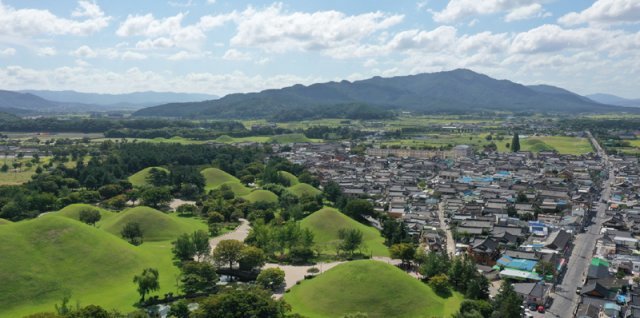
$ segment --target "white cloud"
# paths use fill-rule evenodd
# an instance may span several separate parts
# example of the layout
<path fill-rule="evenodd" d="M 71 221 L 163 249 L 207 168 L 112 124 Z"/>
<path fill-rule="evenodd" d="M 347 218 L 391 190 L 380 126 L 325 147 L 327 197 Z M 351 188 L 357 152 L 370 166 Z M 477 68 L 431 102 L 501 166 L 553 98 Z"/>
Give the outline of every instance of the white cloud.
<path fill-rule="evenodd" d="M 162 37 L 158 37 L 160 38 L 151 39 L 147 39 L 140 41 L 136 43 L 136 49 L 146 50 L 153 49 L 162 49 L 174 47 L 175 45 L 174 41 L 168 38 Z"/>
<path fill-rule="evenodd" d="M 82 58 L 93 58 L 97 56 L 97 53 L 87 45 L 83 45 L 71 53 L 71 55 Z"/>
<path fill-rule="evenodd" d="M 203 54 L 199 53 L 195 53 L 183 50 L 167 57 L 168 60 L 175 61 L 179 61 L 186 60 L 195 59 L 203 57 Z"/>
<path fill-rule="evenodd" d="M 640 1 L 636 0 L 596 0 L 591 7 L 588 8 L 581 12 L 571 12 L 559 18 L 558 22 L 564 25 L 575 25 L 587 23 L 592 24 L 605 24 L 628 23 L 640 23 Z"/>
<path fill-rule="evenodd" d="M 66 34 L 75 35 L 88 35 L 101 30 L 108 26 L 111 17 L 106 16 L 97 4 L 87 1 L 79 1 L 78 6 L 71 16 L 78 18 L 85 18 L 84 20 L 80 20 L 61 18 L 53 14 L 49 10 L 31 9 L 15 9 L 0 2 L 0 33 L 6 36 L 23 37 L 29 37 L 39 35 L 62 35 Z"/>
<path fill-rule="evenodd" d="M 143 54 L 137 52 L 129 51 L 124 51 L 120 56 L 121 59 L 124 60 L 143 60 L 147 58 L 147 56 Z"/>
<path fill-rule="evenodd" d="M 508 22 L 530 19 L 534 18 L 547 17 L 551 15 L 549 12 L 545 12 L 541 5 L 537 3 L 534 3 L 530 5 L 517 8 L 508 13 L 505 17 L 505 21 Z"/>
<path fill-rule="evenodd" d="M 471 17 L 498 13 L 503 12 L 511 12 L 515 10 L 537 4 L 541 0 L 450 0 L 447 5 L 442 11 L 436 12 L 432 12 L 434 21 L 441 23 L 450 23 L 459 21 Z"/>
<path fill-rule="evenodd" d="M 216 2 L 216 0 L 207 0 L 207 3 L 210 4 L 215 4 Z"/>
<path fill-rule="evenodd" d="M 381 12 L 372 12 L 349 16 L 339 11 L 320 11 L 311 13 L 299 12 L 285 12 L 282 5 L 278 3 L 261 10 L 251 7 L 240 13 L 236 20 L 237 26 L 237 32 L 232 38 L 230 42 L 232 46 L 241 47 L 257 47 L 269 52 L 304 51 L 322 51 L 355 44 L 377 32 L 387 29 L 403 21 L 404 15 L 391 15 Z"/>
<path fill-rule="evenodd" d="M 169 6 L 176 7 L 190 7 L 194 5 L 193 0 L 188 0 L 184 2 L 176 1 L 169 1 L 168 4 Z"/>
<path fill-rule="evenodd" d="M 222 57 L 224 60 L 239 61 L 247 61 L 251 59 L 251 57 L 249 53 L 239 51 L 235 49 L 228 49 Z"/>
<path fill-rule="evenodd" d="M 5 57 L 14 56 L 16 53 L 16 49 L 12 48 L 7 48 L 0 50 L 0 57 Z"/>
<path fill-rule="evenodd" d="M 367 59 L 363 64 L 363 67 L 367 68 L 371 68 L 377 66 L 378 64 L 378 63 L 375 59 L 369 58 L 371 59 Z"/>
<path fill-rule="evenodd" d="M 58 53 L 57 52 L 54 47 L 42 47 L 37 50 L 36 53 L 39 56 L 47 57 L 50 56 L 54 56 Z"/>
<path fill-rule="evenodd" d="M 616 37 L 620 36 L 622 33 L 618 31 L 611 31 L 592 28 L 564 29 L 557 25 L 552 25 L 546 24 L 519 34 L 514 39 L 510 50 L 515 53 L 534 53 L 559 51 L 568 49 L 583 48 L 597 48 L 609 42 L 614 41 Z"/>

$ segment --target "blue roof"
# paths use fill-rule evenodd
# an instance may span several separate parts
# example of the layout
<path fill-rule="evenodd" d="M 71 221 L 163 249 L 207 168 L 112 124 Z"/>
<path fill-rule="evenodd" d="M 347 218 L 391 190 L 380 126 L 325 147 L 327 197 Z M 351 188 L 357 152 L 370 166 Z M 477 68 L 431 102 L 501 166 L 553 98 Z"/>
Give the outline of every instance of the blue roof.
<path fill-rule="evenodd" d="M 537 261 L 522 259 L 514 258 L 504 255 L 496 262 L 506 268 L 532 272 L 537 264 Z"/>

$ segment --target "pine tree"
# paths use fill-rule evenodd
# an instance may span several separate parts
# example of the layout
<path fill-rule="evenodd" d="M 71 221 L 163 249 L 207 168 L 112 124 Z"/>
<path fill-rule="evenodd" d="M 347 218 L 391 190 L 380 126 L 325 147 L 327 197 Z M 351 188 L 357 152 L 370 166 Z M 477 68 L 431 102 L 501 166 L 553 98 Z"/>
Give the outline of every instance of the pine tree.
<path fill-rule="evenodd" d="M 511 146 L 510 145 L 511 149 L 512 152 L 516 152 L 520 151 L 520 146 L 519 137 L 517 132 L 515 132 L 512 139 Z"/>
<path fill-rule="evenodd" d="M 503 318 L 520 317 L 522 313 L 521 305 L 523 300 L 515 291 L 512 285 L 509 282 L 505 281 L 502 284 L 500 289 L 495 298 L 493 303 L 494 309 L 491 318 Z"/>

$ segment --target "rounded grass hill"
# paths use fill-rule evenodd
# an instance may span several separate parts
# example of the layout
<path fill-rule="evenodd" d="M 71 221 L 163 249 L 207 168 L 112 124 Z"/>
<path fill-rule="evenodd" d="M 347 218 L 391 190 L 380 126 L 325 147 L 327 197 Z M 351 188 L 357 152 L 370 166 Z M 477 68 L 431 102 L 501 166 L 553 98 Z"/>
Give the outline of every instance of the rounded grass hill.
<path fill-rule="evenodd" d="M 350 229 L 355 228 L 360 230 L 363 234 L 364 247 L 362 251 L 365 254 L 371 254 L 374 256 L 389 256 L 388 250 L 384 243 L 384 239 L 380 234 L 378 230 L 373 227 L 364 225 L 352 219 L 334 208 L 326 207 L 315 212 L 303 219 L 300 223 L 301 227 L 310 229 L 314 233 L 316 245 L 321 246 L 325 252 L 335 253 L 335 248 L 340 241 L 338 233 L 340 229 Z"/>
<path fill-rule="evenodd" d="M 371 260 L 358 260 L 349 262 L 339 265 L 312 279 L 303 281 L 300 285 L 294 286 L 284 297 L 285 301 L 291 305 L 293 312 L 308 317 L 326 318 L 333 317 L 341 317 L 347 314 L 358 313 L 366 313 L 370 318 L 397 317 L 416 318 L 449 317 L 458 311 L 463 297 L 458 292 L 445 299 L 435 294 L 429 286 L 392 265 L 383 262 Z"/>
<path fill-rule="evenodd" d="M 101 220 L 99 221 L 104 221 L 109 219 L 117 215 L 115 212 L 108 211 L 88 204 L 71 204 L 58 211 L 56 214 L 62 216 L 76 220 L 79 220 L 79 216 L 81 211 L 86 209 L 89 210 L 95 210 L 99 212 L 101 216 Z"/>
<path fill-rule="evenodd" d="M 14 222 L 12 222 L 9 220 L 4 219 L 0 218 L 0 225 L 5 225 L 13 223 Z"/>
<path fill-rule="evenodd" d="M 251 191 L 243 185 L 236 177 L 220 169 L 216 168 L 207 168 L 201 171 L 201 172 L 205 179 L 205 190 L 207 191 L 219 188 L 222 184 L 229 186 L 236 195 L 246 195 Z"/>
<path fill-rule="evenodd" d="M 156 169 L 164 171 L 168 173 L 170 172 L 166 168 L 160 167 L 148 167 L 137 172 L 129 177 L 128 180 L 133 186 L 138 187 L 143 187 L 149 185 L 147 181 L 147 179 L 150 175 L 150 171 L 155 168 Z"/>
<path fill-rule="evenodd" d="M 258 202 L 277 203 L 278 203 L 278 196 L 272 192 L 267 190 L 265 190 L 259 189 L 261 190 L 257 190 L 253 191 L 247 195 L 243 196 L 243 198 L 252 203 Z"/>
<path fill-rule="evenodd" d="M 321 194 L 322 192 L 311 185 L 306 183 L 298 183 L 288 188 L 289 191 L 298 196 L 302 196 L 304 195 L 311 196 L 315 196 Z"/>
<path fill-rule="evenodd" d="M 298 178 L 293 174 L 289 172 L 285 171 L 279 171 L 278 174 L 289 182 L 289 185 L 294 186 L 292 185 L 297 185 L 299 182 Z"/>
<path fill-rule="evenodd" d="M 143 241 L 161 241 L 172 240 L 184 233 L 191 233 L 196 230 L 207 230 L 207 226 L 202 222 L 196 219 L 179 217 L 174 214 L 167 214 L 149 207 L 140 206 L 125 210 L 108 219 L 103 222 L 97 223 L 100 228 L 119 237 L 121 231 L 128 222 L 136 222 L 140 224 L 143 234 Z"/>
<path fill-rule="evenodd" d="M 53 213 L 38 218 L 0 226 L 0 254 L 2 258 L 0 264 L 0 317 L 20 317 L 42 311 L 52 311 L 66 293 L 70 294 L 72 303 L 78 301 L 81 305 L 94 304 L 127 312 L 135 310 L 132 304 L 140 298 L 132 281 L 133 277 L 147 267 L 158 268 L 160 275 L 160 290 L 153 295 L 161 295 L 168 292 L 175 292 L 175 276 L 180 273 L 173 264 L 170 242 L 145 243 L 135 247 L 119 237 L 98 228 Z"/>

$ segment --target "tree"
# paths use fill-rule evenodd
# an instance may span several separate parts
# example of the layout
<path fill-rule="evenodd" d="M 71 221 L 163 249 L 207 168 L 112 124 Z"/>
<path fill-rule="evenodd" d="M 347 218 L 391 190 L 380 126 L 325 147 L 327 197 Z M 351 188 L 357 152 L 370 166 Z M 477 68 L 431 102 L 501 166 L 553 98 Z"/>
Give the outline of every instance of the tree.
<path fill-rule="evenodd" d="M 515 132 L 512 138 L 512 143 L 511 141 L 510 149 L 512 152 L 516 152 L 520 151 L 520 146 L 519 137 L 517 132 Z"/>
<path fill-rule="evenodd" d="M 344 208 L 344 213 L 354 219 L 361 220 L 365 215 L 369 215 L 369 216 L 374 214 L 374 209 L 372 204 L 368 200 L 362 199 L 355 199 L 349 201 Z"/>
<path fill-rule="evenodd" d="M 439 274 L 444 274 L 448 272 L 450 265 L 450 260 L 447 254 L 439 252 L 430 251 L 426 256 L 422 264 L 419 269 L 419 273 L 426 278 L 430 278 Z"/>
<path fill-rule="evenodd" d="M 147 268 L 139 275 L 135 275 L 133 281 L 135 283 L 138 285 L 137 291 L 141 296 L 141 302 L 143 302 L 147 294 L 160 288 L 159 281 L 159 273 L 157 269 L 151 268 Z"/>
<path fill-rule="evenodd" d="M 168 188 L 164 187 L 151 187 L 144 189 L 140 195 L 140 200 L 141 198 L 143 204 L 151 207 L 158 208 L 161 206 L 166 205 L 172 200 L 171 194 Z"/>
<path fill-rule="evenodd" d="M 196 253 L 194 244 L 192 244 L 190 236 L 186 232 L 178 237 L 176 241 L 173 242 L 173 247 L 172 251 L 176 259 L 181 261 L 185 261 L 192 260 Z"/>
<path fill-rule="evenodd" d="M 245 270 L 252 270 L 256 268 L 262 267 L 265 263 L 265 255 L 262 249 L 252 246 L 246 246 L 242 249 L 240 257 L 238 261 L 240 269 Z"/>
<path fill-rule="evenodd" d="M 223 291 L 204 300 L 201 307 L 195 315 L 197 317 L 235 318 L 256 317 L 284 318 L 286 313 L 290 309 L 283 300 L 274 300 L 269 293 L 259 288 L 252 288 L 250 289 L 232 289 Z"/>
<path fill-rule="evenodd" d="M 536 264 L 535 268 L 535 272 L 543 276 L 543 278 L 547 276 L 547 275 L 551 275 L 555 277 L 556 271 L 554 264 L 550 262 L 545 261 L 541 261 Z"/>
<path fill-rule="evenodd" d="M 341 188 L 338 183 L 332 180 L 333 181 L 330 181 L 324 186 L 323 191 L 324 195 L 329 201 L 336 202 L 338 198 L 342 195 L 342 191 Z"/>
<path fill-rule="evenodd" d="M 493 309 L 492 304 L 485 300 L 468 300 L 464 299 L 461 304 L 459 312 L 464 315 L 459 317 L 478 317 L 476 313 L 476 315 L 469 314 L 474 312 L 479 314 L 479 317 L 487 318 L 491 316 Z"/>
<path fill-rule="evenodd" d="M 168 317 L 183 318 L 189 318 L 190 312 L 186 301 L 182 300 L 181 300 L 172 304 L 170 309 L 168 313 Z"/>
<path fill-rule="evenodd" d="M 142 243 L 143 241 L 143 232 L 139 223 L 135 222 L 128 222 L 123 228 L 121 231 L 121 236 L 126 239 L 132 244 L 134 245 L 138 245 Z"/>
<path fill-rule="evenodd" d="M 271 290 L 276 290 L 280 288 L 284 282 L 285 278 L 285 272 L 279 268 L 269 268 L 261 271 L 259 275 L 257 276 L 256 283 L 266 289 Z"/>
<path fill-rule="evenodd" d="M 400 244 L 395 244 L 390 247 L 389 250 L 391 257 L 397 259 L 401 259 L 404 266 L 409 266 L 411 262 L 414 258 L 416 253 L 416 249 L 412 244 L 406 243 L 398 243 Z"/>
<path fill-rule="evenodd" d="M 84 209 L 80 211 L 79 216 L 79 220 L 84 223 L 91 225 L 93 225 L 101 219 L 101 216 L 98 210 L 94 209 Z"/>
<path fill-rule="evenodd" d="M 194 247 L 195 256 L 200 260 L 209 255 L 211 251 L 209 240 L 209 236 L 207 232 L 202 230 L 199 230 L 192 233 L 191 237 L 191 241 Z"/>
<path fill-rule="evenodd" d="M 191 204 L 182 204 L 176 208 L 176 212 L 181 215 L 192 215 L 196 213 L 197 212 L 197 208 L 195 205 Z"/>
<path fill-rule="evenodd" d="M 467 283 L 467 288 L 465 292 L 465 297 L 469 299 L 486 300 L 489 296 L 489 282 L 485 276 L 478 274 L 473 278 Z"/>
<path fill-rule="evenodd" d="M 359 248 L 360 248 L 363 243 L 363 233 L 358 229 L 354 228 L 352 229 L 340 229 L 338 234 L 341 241 L 339 245 L 339 249 L 350 253 L 350 256 L 353 256 L 354 251 Z"/>
<path fill-rule="evenodd" d="M 221 240 L 215 248 L 213 252 L 213 257 L 214 261 L 218 264 L 229 264 L 229 269 L 232 269 L 234 263 L 235 263 L 240 259 L 242 251 L 244 247 L 243 243 L 237 240 Z"/>
<path fill-rule="evenodd" d="M 520 317 L 522 311 L 520 307 L 522 304 L 522 299 L 515 291 L 512 285 L 507 281 L 503 281 L 503 282 L 497 294 L 494 299 L 493 306 L 493 312 L 490 318 L 501 318 Z"/>
<path fill-rule="evenodd" d="M 219 279 L 214 266 L 210 263 L 206 262 L 196 262 L 190 261 L 182 264 L 181 269 L 182 273 L 180 277 L 182 291 L 187 295 L 192 295 L 198 293 L 212 293 L 216 291 L 216 284 Z"/>
<path fill-rule="evenodd" d="M 93 305 L 89 305 L 78 310 L 77 310 L 64 317 L 71 318 L 111 318 L 112 316 L 108 311 L 99 306 Z"/>
<path fill-rule="evenodd" d="M 429 279 L 429 284 L 433 289 L 435 293 L 443 297 L 450 295 L 451 291 L 449 289 L 449 278 L 444 274 L 439 274 L 435 276 L 434 276 Z"/>

